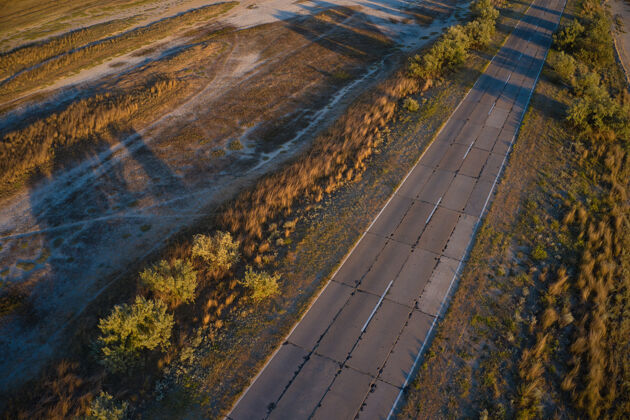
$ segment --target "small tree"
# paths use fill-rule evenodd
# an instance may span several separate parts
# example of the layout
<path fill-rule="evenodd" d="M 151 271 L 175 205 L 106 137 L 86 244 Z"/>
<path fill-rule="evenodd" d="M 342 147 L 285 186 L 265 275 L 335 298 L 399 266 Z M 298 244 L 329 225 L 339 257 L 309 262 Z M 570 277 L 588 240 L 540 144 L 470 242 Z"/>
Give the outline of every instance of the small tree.
<path fill-rule="evenodd" d="M 499 16 L 499 11 L 495 8 L 490 0 L 478 0 L 473 2 L 471 6 L 471 11 L 477 19 L 485 20 L 494 22 Z"/>
<path fill-rule="evenodd" d="M 210 265 L 211 270 L 226 271 L 230 269 L 240 258 L 239 248 L 240 244 L 239 241 L 233 239 L 229 232 L 216 231 L 212 237 L 205 235 L 195 235 L 193 244 L 192 253 L 193 257 L 197 257 L 202 259 Z"/>
<path fill-rule="evenodd" d="M 484 48 L 489 45 L 495 32 L 495 21 L 486 19 L 477 19 L 466 24 L 465 29 L 470 41 L 472 47 L 479 48 Z"/>
<path fill-rule="evenodd" d="M 93 399 L 86 418 L 89 420 L 121 420 L 125 418 L 128 410 L 128 402 L 117 402 L 111 395 L 106 392 L 101 392 L 97 397 Z"/>
<path fill-rule="evenodd" d="M 571 23 L 563 28 L 560 32 L 553 36 L 555 45 L 557 49 L 566 51 L 570 52 L 576 49 L 578 43 L 580 38 L 585 30 L 584 26 L 575 18 Z"/>
<path fill-rule="evenodd" d="M 98 326 L 101 333 L 96 341 L 102 357 L 101 363 L 109 370 L 113 372 L 123 372 L 141 364 L 141 357 L 145 352 L 157 349 L 164 350 L 170 346 L 169 342 L 174 321 L 172 315 L 167 313 L 167 308 L 165 302 L 148 300 L 143 297 L 138 296 L 132 305 L 125 304 L 115 306 L 109 316 L 100 320 Z"/>
<path fill-rule="evenodd" d="M 278 281 L 280 278 L 280 274 L 274 274 L 272 275 L 266 272 L 255 272 L 252 267 L 248 265 L 244 278 L 238 282 L 250 291 L 251 298 L 256 302 L 260 301 L 277 294 L 279 291 Z"/>
<path fill-rule="evenodd" d="M 575 59 L 569 54 L 565 54 L 564 50 L 553 56 L 552 65 L 554 69 L 560 78 L 566 85 L 571 86 L 575 85 L 575 76 L 577 69 L 577 63 Z"/>
<path fill-rule="evenodd" d="M 140 273 L 140 278 L 143 284 L 157 296 L 173 308 L 181 303 L 187 303 L 195 300 L 195 290 L 197 286 L 197 275 L 191 263 L 177 258 L 171 265 L 165 259 Z"/>
<path fill-rule="evenodd" d="M 468 49 L 470 46 L 470 40 L 464 28 L 460 25 L 456 25 L 450 27 L 447 31 L 432 47 L 424 56 L 417 55 L 412 58 L 410 63 L 409 70 L 412 76 L 428 79 L 442 76 L 445 71 L 450 70 L 464 63 L 468 55 Z"/>

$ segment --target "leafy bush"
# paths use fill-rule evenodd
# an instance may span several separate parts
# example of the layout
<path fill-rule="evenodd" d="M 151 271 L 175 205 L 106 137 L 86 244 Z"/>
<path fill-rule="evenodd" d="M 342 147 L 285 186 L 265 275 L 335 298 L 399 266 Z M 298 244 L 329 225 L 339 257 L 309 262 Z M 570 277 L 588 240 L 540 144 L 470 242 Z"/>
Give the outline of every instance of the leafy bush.
<path fill-rule="evenodd" d="M 630 107 L 622 105 L 611 97 L 606 88 L 601 86 L 598 75 L 591 73 L 579 79 L 576 84 L 577 97 L 570 106 L 567 113 L 567 120 L 583 133 L 602 132 L 609 131 L 622 138 L 627 138 L 630 134 Z"/>
<path fill-rule="evenodd" d="M 585 31 L 585 27 L 575 18 L 570 24 L 566 26 L 556 34 L 553 35 L 555 47 L 559 50 L 564 50 L 570 52 L 575 50 L 578 45 L 579 39 Z"/>
<path fill-rule="evenodd" d="M 128 410 L 128 402 L 118 402 L 109 394 L 105 392 L 101 392 L 92 402 L 86 418 L 89 420 L 121 420 L 125 418 Z"/>
<path fill-rule="evenodd" d="M 477 19 L 466 24 L 464 28 L 469 38 L 471 46 L 475 48 L 484 48 L 489 45 L 495 32 L 495 21 L 487 19 Z"/>
<path fill-rule="evenodd" d="M 609 47 L 612 43 L 612 37 L 610 29 L 610 21 L 604 9 L 600 7 L 594 7 L 590 12 L 580 14 L 580 20 L 575 19 L 554 36 L 554 42 L 557 49 L 572 53 L 581 60 L 595 67 L 600 67 L 608 65 L 614 62 L 614 58 L 612 51 Z"/>
<path fill-rule="evenodd" d="M 230 142 L 228 146 L 228 149 L 235 151 L 238 151 L 243 149 L 243 147 L 242 143 L 238 140 L 233 140 L 235 141 Z"/>
<path fill-rule="evenodd" d="M 551 64 L 555 71 L 558 75 L 562 82 L 572 87 L 575 83 L 575 75 L 578 65 L 576 60 L 571 55 L 561 51 L 551 57 Z"/>
<path fill-rule="evenodd" d="M 240 242 L 233 239 L 229 232 L 217 231 L 212 237 L 205 235 L 196 235 L 194 238 L 192 253 L 193 257 L 197 257 L 202 259 L 209 264 L 212 270 L 225 271 L 229 270 L 240 258 L 240 254 L 239 250 Z"/>
<path fill-rule="evenodd" d="M 494 21 L 499 17 L 499 12 L 493 5 L 491 0 L 477 0 L 471 4 L 471 11 L 477 19 L 475 20 L 481 20 Z"/>
<path fill-rule="evenodd" d="M 404 100 L 403 105 L 403 106 L 407 111 L 411 112 L 415 112 L 419 110 L 419 105 L 417 101 L 409 97 Z"/>
<path fill-rule="evenodd" d="M 410 65 L 410 72 L 413 77 L 432 78 L 441 76 L 444 72 L 455 68 L 464 63 L 468 55 L 468 49 L 470 45 L 470 40 L 464 28 L 460 25 L 456 25 L 450 27 L 447 31 L 432 47 L 424 56 L 415 55 L 412 59 Z"/>
<path fill-rule="evenodd" d="M 187 303 L 195 300 L 195 290 L 197 286 L 197 274 L 193 268 L 192 264 L 188 261 L 177 259 L 171 264 L 164 260 L 146 269 L 140 274 L 140 278 L 144 286 L 148 288 L 157 296 L 173 307 L 181 303 Z"/>
<path fill-rule="evenodd" d="M 541 245 L 537 245 L 533 250 L 532 253 L 532 257 L 536 260 L 543 260 L 547 258 L 548 256 L 547 252 L 545 250 Z"/>
<path fill-rule="evenodd" d="M 256 302 L 260 301 L 277 294 L 279 290 L 278 281 L 280 278 L 280 274 L 274 274 L 272 275 L 266 272 L 255 272 L 251 266 L 248 266 L 244 278 L 238 282 L 250 291 L 251 298 Z"/>
<path fill-rule="evenodd" d="M 579 41 L 579 49 L 575 54 L 582 60 L 596 67 L 608 65 L 614 62 L 614 58 L 611 46 L 613 42 L 610 27 L 611 23 L 603 8 L 597 7 L 594 11 L 585 17 L 585 29 Z"/>
<path fill-rule="evenodd" d="M 167 308 L 165 302 L 149 300 L 139 296 L 132 305 L 125 304 L 115 306 L 109 316 L 99 321 L 100 335 L 96 341 L 102 357 L 101 363 L 109 370 L 113 372 L 123 372 L 141 364 L 141 357 L 148 351 L 157 349 L 164 350 L 170 346 L 169 342 L 173 325 L 173 316 L 167 313 Z"/>

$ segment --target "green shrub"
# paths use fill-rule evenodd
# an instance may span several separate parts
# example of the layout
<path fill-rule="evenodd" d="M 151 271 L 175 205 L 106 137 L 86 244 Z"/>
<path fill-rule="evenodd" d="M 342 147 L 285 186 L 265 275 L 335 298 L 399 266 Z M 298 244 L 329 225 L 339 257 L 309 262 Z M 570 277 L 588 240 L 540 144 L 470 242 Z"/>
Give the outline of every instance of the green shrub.
<path fill-rule="evenodd" d="M 612 46 L 613 42 L 610 28 L 611 22 L 603 8 L 597 7 L 585 18 L 586 24 L 582 36 L 578 38 L 578 50 L 575 54 L 583 61 L 595 67 L 603 67 L 613 63 L 614 59 Z"/>
<path fill-rule="evenodd" d="M 176 306 L 181 303 L 186 303 L 194 301 L 195 297 L 195 290 L 197 286 L 197 275 L 191 263 L 180 259 L 177 259 L 171 264 L 164 260 L 146 269 L 139 275 L 143 285 L 153 292 L 154 294 L 172 307 Z"/>
<path fill-rule="evenodd" d="M 577 70 L 578 65 L 576 60 L 571 55 L 561 51 L 551 57 L 551 64 L 557 74 L 562 81 L 564 83 L 572 87 L 575 83 L 575 74 Z"/>
<path fill-rule="evenodd" d="M 470 10 L 477 19 L 476 20 L 496 21 L 499 15 L 499 11 L 494 7 L 491 0 L 477 0 L 471 4 Z"/>
<path fill-rule="evenodd" d="M 230 142 L 228 146 L 228 149 L 235 151 L 238 151 L 243 149 L 243 147 L 242 143 L 238 140 L 233 140 L 235 141 Z"/>
<path fill-rule="evenodd" d="M 419 105 L 417 101 L 409 97 L 404 100 L 403 105 L 403 106 L 407 111 L 411 112 L 415 112 L 419 110 Z"/>
<path fill-rule="evenodd" d="M 612 132 L 617 136 L 621 138 L 628 138 L 630 135 L 630 106 L 622 106 L 619 102 L 612 98 L 605 87 L 601 86 L 598 75 L 593 73 L 589 73 L 578 79 L 576 83 L 576 88 L 577 96 L 570 106 L 567 113 L 567 119 L 571 124 L 584 133 L 602 132 L 607 131 Z"/>
<path fill-rule="evenodd" d="M 532 253 L 532 257 L 536 260 L 543 260 L 547 258 L 548 256 L 547 252 L 545 250 L 541 245 L 537 245 L 533 250 Z"/>
<path fill-rule="evenodd" d="M 556 34 L 553 35 L 555 47 L 559 50 L 563 50 L 569 52 L 573 51 L 577 48 L 579 40 L 585 30 L 584 26 L 575 18 L 570 24 L 566 26 Z"/>
<path fill-rule="evenodd" d="M 109 315 L 99 321 L 100 335 L 96 341 L 102 358 L 101 363 L 112 372 L 123 372 L 140 365 L 142 356 L 148 351 L 157 349 L 164 350 L 170 346 L 169 342 L 173 325 L 173 316 L 167 313 L 167 308 L 165 302 L 149 300 L 139 296 L 132 305 L 125 304 L 115 306 Z"/>
<path fill-rule="evenodd" d="M 109 394 L 105 392 L 101 392 L 97 397 L 92 400 L 86 419 L 91 420 L 121 420 L 125 418 L 128 410 L 128 402 L 118 402 Z"/>
<path fill-rule="evenodd" d="M 456 25 L 450 27 L 447 31 L 432 47 L 424 56 L 417 55 L 411 59 L 410 68 L 410 74 L 415 77 L 428 78 L 434 78 L 439 77 L 447 71 L 455 68 L 464 63 L 468 55 L 468 49 L 470 46 L 470 40 L 464 29 L 461 25 Z"/>
<path fill-rule="evenodd" d="M 205 235 L 195 235 L 192 250 L 192 256 L 200 258 L 210 265 L 211 270 L 226 271 L 230 269 L 240 258 L 240 254 L 239 250 L 240 242 L 233 239 L 229 232 L 217 231 L 212 237 Z"/>
<path fill-rule="evenodd" d="M 483 19 L 477 19 L 466 24 L 464 28 L 469 38 L 472 47 L 481 49 L 487 47 L 490 43 L 495 32 L 495 20 Z"/>
<path fill-rule="evenodd" d="M 280 274 L 274 274 L 272 275 L 266 272 L 255 272 L 251 266 L 248 266 L 244 278 L 238 282 L 250 291 L 250 296 L 255 303 L 277 294 L 279 291 L 278 281 L 280 278 Z"/>

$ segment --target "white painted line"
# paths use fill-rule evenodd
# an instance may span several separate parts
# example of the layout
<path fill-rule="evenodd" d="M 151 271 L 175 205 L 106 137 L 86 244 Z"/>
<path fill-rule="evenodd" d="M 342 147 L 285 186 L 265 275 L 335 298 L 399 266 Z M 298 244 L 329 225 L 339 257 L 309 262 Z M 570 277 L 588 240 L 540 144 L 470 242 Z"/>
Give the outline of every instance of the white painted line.
<path fill-rule="evenodd" d="M 508 76 L 505 82 L 506 85 L 509 81 L 511 77 L 512 73 L 512 71 Z"/>
<path fill-rule="evenodd" d="M 496 100 L 492 105 L 491 109 L 489 110 L 488 115 L 490 115 L 494 108 L 496 104 Z"/>
<path fill-rule="evenodd" d="M 369 317 L 366 321 L 361 330 L 362 334 L 364 332 L 374 315 L 381 304 L 385 296 L 389 290 L 392 285 L 394 280 L 392 279 L 383 293 L 380 298 L 370 315 Z"/>
<path fill-rule="evenodd" d="M 474 143 L 474 140 L 469 146 L 465 154 L 462 159 L 463 161 L 466 158 Z"/>
<path fill-rule="evenodd" d="M 425 225 L 428 224 L 428 223 L 437 209 L 442 199 L 442 197 L 440 197 L 438 201 L 435 205 L 433 209 L 430 214 L 426 220 Z"/>

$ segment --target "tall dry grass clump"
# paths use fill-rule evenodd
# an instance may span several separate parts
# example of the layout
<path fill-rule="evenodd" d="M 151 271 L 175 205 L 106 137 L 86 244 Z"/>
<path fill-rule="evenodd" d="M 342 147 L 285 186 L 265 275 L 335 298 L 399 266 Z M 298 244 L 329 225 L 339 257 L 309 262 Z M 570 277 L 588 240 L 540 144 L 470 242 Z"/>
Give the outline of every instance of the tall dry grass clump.
<path fill-rule="evenodd" d="M 59 112 L 38 120 L 20 129 L 2 135 L 0 145 L 0 184 L 5 187 L 37 168 L 47 165 L 58 153 L 71 146 L 95 137 L 101 136 L 127 126 L 129 122 L 140 114 L 173 96 L 181 89 L 185 88 L 187 82 L 178 80 L 166 79 L 153 82 L 126 92 L 100 94 L 74 102 Z"/>
<path fill-rule="evenodd" d="M 128 27 L 134 23 L 136 19 L 120 19 L 94 25 L 89 27 L 83 28 L 54 37 L 42 42 L 26 45 L 7 52 L 0 55 L 0 79 L 8 77 L 24 69 L 31 67 L 51 58 L 96 41 L 104 37 L 122 30 Z"/>
<path fill-rule="evenodd" d="M 48 83 L 68 74 L 84 68 L 91 67 L 110 57 L 124 54 L 173 34 L 183 27 L 215 17 L 226 12 L 234 6 L 236 2 L 228 2 L 206 6 L 168 18 L 160 20 L 150 25 L 131 30 L 117 36 L 104 39 L 86 46 L 55 57 L 27 71 L 22 72 L 0 84 L 0 101 L 5 101 L 10 99 L 15 95 Z"/>

